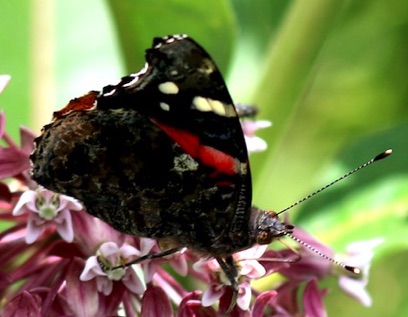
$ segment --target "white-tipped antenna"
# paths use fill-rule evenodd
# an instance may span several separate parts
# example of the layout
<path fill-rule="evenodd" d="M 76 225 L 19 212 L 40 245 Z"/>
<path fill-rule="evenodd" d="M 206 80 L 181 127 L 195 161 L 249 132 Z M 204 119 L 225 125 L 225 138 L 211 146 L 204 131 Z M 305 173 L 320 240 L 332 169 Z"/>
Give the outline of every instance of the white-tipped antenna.
<path fill-rule="evenodd" d="M 387 157 L 392 154 L 392 149 L 389 149 L 379 154 L 367 162 L 359 166 L 340 177 L 336 179 L 330 183 L 326 185 L 312 193 L 294 203 L 287 207 L 277 213 L 278 215 L 285 212 L 290 209 L 304 202 L 314 196 L 330 187 L 340 181 L 344 179 L 358 171 L 370 165 L 375 162 L 383 159 Z"/>
<path fill-rule="evenodd" d="M 352 273 L 359 275 L 362 272 L 359 268 L 347 265 L 328 256 L 312 246 L 305 242 L 292 235 L 291 233 L 285 233 L 285 235 L 313 252 L 323 258 L 339 266 Z"/>
<path fill-rule="evenodd" d="M 297 205 L 307 200 L 338 182 L 360 170 L 370 165 L 375 162 L 383 159 L 387 157 L 392 154 L 392 149 L 389 149 L 379 154 L 367 162 L 359 166 L 328 184 L 319 189 L 289 206 L 285 208 L 276 214 L 283 213 Z M 339 266 L 352 273 L 359 275 L 362 272 L 359 268 L 347 265 L 328 256 L 312 246 L 296 237 L 291 234 L 291 232 L 285 232 L 284 235 L 290 238 L 313 252 L 323 258 Z"/>

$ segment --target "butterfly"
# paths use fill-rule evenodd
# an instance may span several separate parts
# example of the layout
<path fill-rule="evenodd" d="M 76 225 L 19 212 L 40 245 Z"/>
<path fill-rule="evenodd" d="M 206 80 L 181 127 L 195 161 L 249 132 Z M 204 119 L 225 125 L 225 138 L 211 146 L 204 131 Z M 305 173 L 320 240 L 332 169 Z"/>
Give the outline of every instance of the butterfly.
<path fill-rule="evenodd" d="M 161 257 L 188 248 L 204 258 L 215 258 L 229 280 L 234 293 L 230 309 L 235 305 L 238 291 L 237 266 L 232 256 L 236 252 L 246 249 L 256 244 L 267 244 L 284 235 L 291 233 L 293 227 L 281 221 L 275 212 L 262 210 L 252 206 L 251 176 L 247 150 L 239 116 L 219 69 L 208 53 L 191 38 L 185 35 L 175 35 L 154 39 L 152 47 L 146 50 L 146 64 L 139 72 L 123 77 L 118 84 L 106 86 L 100 92 L 92 91 L 81 97 L 71 100 L 65 108 L 54 113 L 52 122 L 44 127 L 41 134 L 35 141 L 35 149 L 31 156 L 33 180 L 53 191 L 75 197 L 83 203 L 88 213 L 104 221 L 120 232 L 136 236 L 156 239 L 164 248 L 163 252 L 150 257 Z M 243 108 L 244 115 L 249 111 Z"/>

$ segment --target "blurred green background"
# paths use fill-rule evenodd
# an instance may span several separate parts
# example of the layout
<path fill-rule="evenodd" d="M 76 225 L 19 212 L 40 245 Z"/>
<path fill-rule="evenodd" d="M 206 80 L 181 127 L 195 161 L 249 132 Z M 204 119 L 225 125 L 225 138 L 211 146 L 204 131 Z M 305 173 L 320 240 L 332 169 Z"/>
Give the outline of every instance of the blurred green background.
<path fill-rule="evenodd" d="M 6 112 L 8 132 L 18 139 L 18 126 L 22 124 L 37 131 L 50 120 L 52 112 L 62 107 L 72 98 L 117 82 L 120 77 L 139 70 L 144 64 L 144 50 L 150 46 L 153 37 L 176 33 L 188 33 L 208 50 L 223 72 L 234 100 L 257 105 L 261 110 L 259 118 L 273 121 L 273 127 L 259 133 L 268 143 L 268 151 L 251 155 L 254 189 L 254 203 L 263 208 L 281 209 L 388 148 L 393 148 L 394 155 L 362 171 L 290 212 L 290 220 L 342 253 L 350 242 L 378 237 L 386 238 L 385 243 L 377 249 L 368 288 L 374 300 L 372 308 L 366 308 L 348 298 L 337 288 L 335 279 L 326 283 L 332 290 L 326 299 L 329 316 L 408 316 L 408 277 L 404 268 L 408 260 L 408 163 L 408 2 L 401 0 L 343 1 L 313 0 L 307 1 L 269 0 L 193 1 L 189 0 L 51 1 L 14 1 L 0 0 L 0 73 L 11 74 L 12 80 L 0 99 L 0 108 Z"/>

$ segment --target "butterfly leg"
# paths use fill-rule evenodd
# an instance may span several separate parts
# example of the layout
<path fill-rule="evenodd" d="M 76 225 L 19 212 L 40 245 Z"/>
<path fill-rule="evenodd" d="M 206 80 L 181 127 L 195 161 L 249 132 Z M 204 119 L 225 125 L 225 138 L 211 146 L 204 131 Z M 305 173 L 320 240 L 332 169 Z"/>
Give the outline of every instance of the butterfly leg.
<path fill-rule="evenodd" d="M 216 258 L 216 259 L 220 265 L 221 268 L 224 272 L 229 281 L 230 281 L 233 292 L 230 304 L 225 314 L 225 317 L 229 315 L 236 304 L 238 296 L 238 284 L 237 280 L 238 274 L 237 268 L 232 256 L 229 256 L 225 258 Z"/>
<path fill-rule="evenodd" d="M 160 258 L 176 253 L 182 249 L 183 248 L 172 248 L 162 252 L 154 254 L 148 254 L 143 256 L 139 258 L 129 262 L 123 265 L 114 267 L 109 270 L 112 270 L 128 267 L 134 264 L 140 263 L 144 261 L 149 260 Z"/>

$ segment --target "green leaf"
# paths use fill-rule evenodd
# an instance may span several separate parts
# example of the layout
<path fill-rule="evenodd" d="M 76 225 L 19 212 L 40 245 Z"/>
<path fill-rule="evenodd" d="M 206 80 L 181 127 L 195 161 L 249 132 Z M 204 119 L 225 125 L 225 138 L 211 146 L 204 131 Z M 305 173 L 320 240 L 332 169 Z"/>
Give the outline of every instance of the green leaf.
<path fill-rule="evenodd" d="M 0 41 L 1 45 L 0 54 L 0 74 L 7 74 L 12 76 L 8 86 L 0 96 L 0 110 L 4 110 L 6 115 L 6 125 L 7 131 L 16 141 L 19 134 L 18 127 L 21 125 L 29 125 L 30 107 L 30 95 L 29 91 L 30 83 L 30 71 L 29 64 L 30 50 L 29 39 L 30 35 L 29 31 L 30 21 L 29 17 L 30 9 L 30 3 L 26 1 L 8 2 L 10 1 L 0 1 L 0 8 L 1 15 L 0 24 Z"/>
<path fill-rule="evenodd" d="M 232 2 L 236 18 L 237 27 L 239 34 L 233 56 L 231 70 L 226 76 L 229 90 L 232 95 L 234 100 L 241 103 L 253 104 L 253 95 L 263 77 L 259 75 L 265 70 L 265 60 L 270 52 L 270 45 L 277 33 L 287 10 L 290 6 L 291 2 L 286 0 L 277 0 L 273 1 L 267 0 L 259 0 L 255 1 L 247 0 L 236 0 Z"/>
<path fill-rule="evenodd" d="M 408 124 L 404 124 L 363 138 L 354 144 L 346 147 L 334 165 L 330 168 L 328 173 L 329 177 L 325 177 L 325 183 L 334 178 L 334 172 L 339 176 L 339 170 L 347 171 L 352 169 L 359 163 L 364 161 L 363 157 L 369 153 L 373 156 L 388 148 L 393 148 L 393 154 L 385 159 L 374 163 L 373 165 L 358 172 L 310 200 L 303 206 L 296 219 L 296 223 L 306 228 L 310 232 L 320 237 L 332 246 L 339 246 L 343 247 L 352 241 L 380 237 L 387 239 L 380 249 L 388 252 L 395 249 L 408 249 L 408 240 L 400 238 L 408 234 L 408 225 L 406 221 L 408 214 L 408 166 L 405 161 L 408 156 L 408 149 L 405 137 L 408 133 Z"/>
<path fill-rule="evenodd" d="M 171 34 L 187 34 L 199 42 L 211 55 L 221 69 L 225 72 L 231 55 L 236 31 L 234 17 L 229 2 L 214 0 L 205 1 L 157 0 L 148 1 L 140 0 L 126 0 L 118 1 L 110 0 L 109 4 L 111 8 L 128 71 L 139 70 L 144 63 L 144 50 L 151 45 L 153 37 L 160 37 Z"/>

